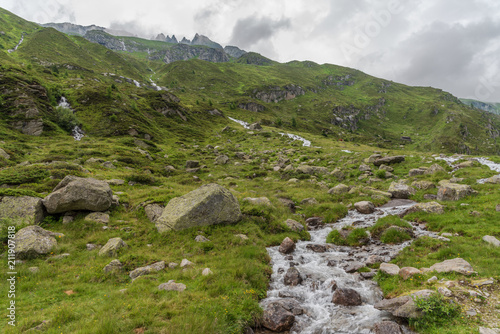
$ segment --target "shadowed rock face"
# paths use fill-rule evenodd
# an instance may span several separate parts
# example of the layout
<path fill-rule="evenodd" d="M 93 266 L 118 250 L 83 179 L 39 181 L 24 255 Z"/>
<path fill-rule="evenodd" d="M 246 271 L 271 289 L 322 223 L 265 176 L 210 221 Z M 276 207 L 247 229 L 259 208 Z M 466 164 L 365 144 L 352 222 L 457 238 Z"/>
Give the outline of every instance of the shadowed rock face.
<path fill-rule="evenodd" d="M 237 223 L 241 218 L 241 211 L 237 200 L 230 191 L 217 184 L 207 184 L 183 196 L 172 199 L 165 208 L 161 216 L 156 222 L 156 227 L 160 233 L 171 230 L 179 230 L 191 227 L 228 223 Z"/>
<path fill-rule="evenodd" d="M 43 202 L 49 214 L 71 211 L 85 210 L 94 211 L 105 211 L 113 204 L 112 191 L 106 182 L 90 178 L 83 178 L 72 176 L 66 176 L 56 187 L 51 194 L 44 198 Z"/>

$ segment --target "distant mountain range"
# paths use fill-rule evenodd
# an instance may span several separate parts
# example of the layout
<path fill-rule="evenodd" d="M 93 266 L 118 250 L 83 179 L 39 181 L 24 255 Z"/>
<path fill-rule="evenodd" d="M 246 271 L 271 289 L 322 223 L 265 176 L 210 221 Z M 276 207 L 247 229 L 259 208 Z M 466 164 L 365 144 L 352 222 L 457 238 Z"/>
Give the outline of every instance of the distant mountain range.
<path fill-rule="evenodd" d="M 484 102 L 472 99 L 460 99 L 463 103 L 472 107 L 476 108 L 496 114 L 500 115 L 500 103 L 490 102 Z"/>

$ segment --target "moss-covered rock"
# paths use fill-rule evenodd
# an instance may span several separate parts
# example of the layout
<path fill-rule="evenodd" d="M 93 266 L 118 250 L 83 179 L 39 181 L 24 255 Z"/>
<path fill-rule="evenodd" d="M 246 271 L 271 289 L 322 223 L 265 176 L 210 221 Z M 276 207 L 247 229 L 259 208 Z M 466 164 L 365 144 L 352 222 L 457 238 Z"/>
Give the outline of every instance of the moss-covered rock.
<path fill-rule="evenodd" d="M 16 233 L 16 244 L 15 249 L 17 258 L 21 259 L 28 258 L 32 258 L 49 253 L 57 244 L 56 237 L 60 237 L 64 236 L 63 234 L 51 232 L 44 229 L 36 225 L 23 228 Z"/>
<path fill-rule="evenodd" d="M 45 214 L 45 210 L 41 199 L 36 197 L 24 196 L 20 197 L 6 196 L 0 199 L 0 221 L 3 219 L 8 219 L 15 224 L 19 224 L 23 223 L 31 225 L 38 224 L 44 219 Z"/>
<path fill-rule="evenodd" d="M 239 204 L 237 200 L 230 191 L 217 184 L 207 184 L 183 196 L 172 199 L 165 208 L 161 216 L 156 222 L 156 227 L 160 233 L 172 230 L 179 230 L 192 227 L 228 223 L 237 223 L 241 218 L 241 212 Z"/>

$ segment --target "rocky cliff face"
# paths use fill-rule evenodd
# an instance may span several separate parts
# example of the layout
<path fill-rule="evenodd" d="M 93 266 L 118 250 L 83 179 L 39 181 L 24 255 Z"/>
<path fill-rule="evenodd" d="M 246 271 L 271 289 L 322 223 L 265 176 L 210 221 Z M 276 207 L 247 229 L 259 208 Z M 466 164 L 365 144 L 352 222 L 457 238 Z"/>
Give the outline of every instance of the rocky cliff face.
<path fill-rule="evenodd" d="M 177 44 L 168 50 L 167 49 L 163 55 L 163 61 L 168 64 L 175 61 L 184 60 L 188 60 L 194 58 L 211 62 L 216 62 L 216 63 L 229 61 L 229 56 L 221 49 L 217 49 L 205 47 L 190 46 L 183 44 Z"/>
<path fill-rule="evenodd" d="M 239 58 L 247 53 L 246 51 L 242 50 L 235 46 L 226 46 L 225 48 L 224 46 L 224 51 L 230 56 L 235 58 Z"/>
<path fill-rule="evenodd" d="M 289 100 L 293 99 L 298 96 L 306 94 L 305 93 L 304 89 L 297 85 L 292 84 L 281 87 L 277 86 L 271 86 L 267 89 L 262 91 L 254 90 L 253 93 L 256 98 L 261 100 L 264 102 L 269 103 L 273 102 L 275 103 L 279 102 L 283 100 Z"/>
<path fill-rule="evenodd" d="M 115 37 L 108 34 L 102 31 L 93 30 L 87 32 L 83 37 L 91 42 L 96 43 L 104 46 L 109 49 L 117 51 L 127 51 L 127 49 L 124 42 Z"/>
<path fill-rule="evenodd" d="M 88 31 L 97 30 L 104 31 L 106 28 L 94 25 L 87 26 L 83 26 L 70 23 L 45 23 L 47 24 L 42 24 L 43 27 L 50 27 L 55 29 L 63 33 L 64 33 L 72 35 L 77 35 L 84 36 Z"/>
<path fill-rule="evenodd" d="M 222 46 L 219 44 L 210 40 L 208 37 L 202 35 L 196 34 L 192 41 L 191 40 L 191 45 L 197 45 L 206 46 L 211 48 L 222 49 Z"/>

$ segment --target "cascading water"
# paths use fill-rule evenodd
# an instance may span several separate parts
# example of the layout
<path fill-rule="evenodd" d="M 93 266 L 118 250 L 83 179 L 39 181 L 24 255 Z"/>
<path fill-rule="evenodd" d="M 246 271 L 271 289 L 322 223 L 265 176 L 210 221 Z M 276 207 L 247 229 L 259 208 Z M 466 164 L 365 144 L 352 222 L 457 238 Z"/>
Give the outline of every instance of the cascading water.
<path fill-rule="evenodd" d="M 15 52 L 21 44 L 23 42 L 25 34 L 25 32 L 23 32 L 21 38 L 18 43 L 13 49 L 9 49 L 8 52 L 11 53 Z"/>
<path fill-rule="evenodd" d="M 72 135 L 75 140 L 80 141 L 85 135 L 82 129 L 77 125 L 72 130 Z M 70 109 L 71 111 L 71 106 L 67 100 L 64 96 L 61 96 L 58 106 L 65 109 Z"/>
<path fill-rule="evenodd" d="M 291 254 L 293 259 L 279 252 L 279 247 L 271 247 L 267 249 L 271 259 L 273 272 L 267 298 L 262 301 L 261 305 L 265 309 L 268 304 L 284 298 L 291 298 L 299 302 L 304 311 L 302 315 L 296 316 L 294 325 L 290 331 L 291 334 L 328 334 L 332 333 L 357 334 L 372 333 L 373 324 L 390 318 L 390 314 L 376 309 L 372 306 L 383 298 L 382 293 L 375 282 L 369 279 L 365 280 L 359 273 L 349 274 L 344 269 L 355 261 L 365 264 L 370 256 L 380 256 L 386 263 L 393 258 L 405 247 L 409 245 L 411 241 L 398 245 L 387 245 L 376 242 L 359 248 L 325 245 L 326 238 L 330 231 L 350 225 L 363 228 L 372 226 L 378 219 L 387 215 L 398 215 L 416 203 L 408 201 L 401 203 L 391 202 L 379 208 L 372 214 L 361 214 L 354 210 L 350 211 L 347 216 L 336 223 L 327 225 L 324 229 L 310 231 L 311 241 L 301 241 L 297 242 L 295 251 Z M 359 306 L 346 307 L 332 303 L 332 287 L 335 283 L 340 288 L 350 288 L 356 290 L 361 296 L 363 304 Z M 296 286 L 288 286 L 284 284 L 285 273 L 290 266 L 295 266 L 303 278 L 303 282 Z M 436 238 L 442 238 L 433 233 L 423 230 L 418 226 L 414 226 L 413 231 L 416 237 L 425 235 Z M 311 245 L 322 244 L 327 247 L 327 251 L 323 253 L 317 253 L 311 250 Z"/>
<path fill-rule="evenodd" d="M 481 164 L 487 166 L 491 170 L 500 173 L 500 164 L 483 157 L 478 157 L 480 158 L 474 158 L 472 159 L 477 161 Z M 443 156 L 441 157 L 437 157 L 434 159 L 438 160 L 442 160 L 446 162 L 447 164 L 453 168 L 453 172 L 459 169 L 458 168 L 454 163 L 463 158 L 462 156 L 455 156 L 449 157 Z M 482 184 L 488 180 L 486 179 L 480 179 L 476 182 Z"/>
<path fill-rule="evenodd" d="M 311 141 L 307 140 L 300 136 L 288 133 L 280 133 L 282 132 L 278 133 L 282 136 L 286 136 L 295 141 L 296 140 L 298 140 L 302 142 L 303 144 L 303 146 L 307 147 L 311 146 Z M 231 117 L 227 117 L 231 120 L 238 123 L 238 124 L 242 125 L 245 129 L 249 129 L 249 123 L 239 120 L 235 119 Z"/>

